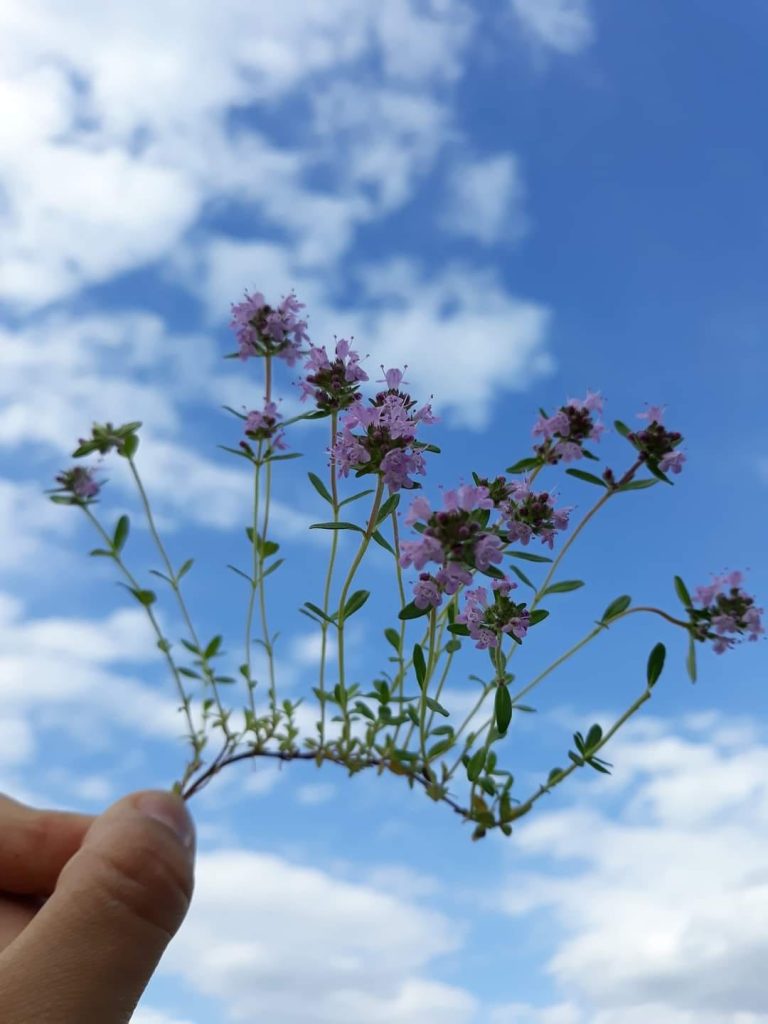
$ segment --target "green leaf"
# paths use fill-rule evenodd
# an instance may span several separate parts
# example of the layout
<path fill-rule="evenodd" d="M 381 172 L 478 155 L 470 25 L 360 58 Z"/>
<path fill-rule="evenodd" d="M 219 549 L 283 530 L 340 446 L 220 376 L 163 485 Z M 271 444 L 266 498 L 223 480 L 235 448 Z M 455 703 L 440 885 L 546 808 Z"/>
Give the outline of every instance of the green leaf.
<path fill-rule="evenodd" d="M 156 600 L 156 595 L 152 590 L 130 588 L 132 593 L 135 595 L 137 599 L 143 606 L 148 607 L 152 605 Z"/>
<path fill-rule="evenodd" d="M 374 493 L 373 489 L 369 489 L 357 493 L 345 499 L 339 503 L 339 509 L 345 505 L 353 502 L 361 498 L 370 494 Z"/>
<path fill-rule="evenodd" d="M 419 643 L 414 645 L 412 658 L 414 668 L 419 686 L 423 688 L 424 683 L 426 676 L 426 663 L 423 651 Z"/>
<path fill-rule="evenodd" d="M 686 663 L 688 674 L 691 682 L 695 683 L 697 676 L 696 659 L 695 642 L 692 635 L 689 636 L 689 648 Z"/>
<path fill-rule="evenodd" d="M 504 684 L 497 687 L 495 697 L 495 717 L 497 729 L 500 735 L 504 735 L 509 727 L 512 715 L 512 701 L 508 689 Z"/>
<path fill-rule="evenodd" d="M 566 470 L 566 474 L 570 475 L 576 478 L 595 485 L 605 488 L 607 485 L 602 479 L 590 473 L 577 469 L 571 468 Z"/>
<path fill-rule="evenodd" d="M 601 726 L 598 724 L 593 724 L 587 735 L 585 743 L 585 750 L 592 750 L 601 740 L 603 735 Z"/>
<path fill-rule="evenodd" d="M 692 606 L 692 601 L 689 593 L 681 577 L 675 575 L 674 580 L 675 591 L 686 609 L 690 609 Z"/>
<path fill-rule="evenodd" d="M 400 636 L 397 630 L 390 627 L 384 630 L 385 637 L 398 653 L 400 653 Z"/>
<path fill-rule="evenodd" d="M 617 492 L 636 490 L 648 488 L 657 485 L 657 480 L 641 479 L 643 480 L 633 480 L 620 485 L 614 489 Z"/>
<path fill-rule="evenodd" d="M 332 496 L 320 478 L 314 472 L 309 472 L 308 477 L 313 486 L 322 498 L 330 504 L 333 504 Z"/>
<path fill-rule="evenodd" d="M 599 461 L 599 458 L 590 451 L 582 447 L 581 452 L 582 450 L 582 455 L 588 459 L 595 461 Z"/>
<path fill-rule="evenodd" d="M 265 559 L 276 553 L 280 547 L 279 543 L 272 541 L 264 541 L 262 545 L 261 554 L 262 558 Z"/>
<path fill-rule="evenodd" d="M 510 570 L 525 584 L 535 591 L 536 588 L 529 578 L 515 565 L 511 565 Z"/>
<path fill-rule="evenodd" d="M 318 523 L 310 525 L 309 529 L 340 530 L 352 530 L 362 533 L 366 532 L 361 527 L 355 524 L 346 522 L 327 522 L 325 523 Z"/>
<path fill-rule="evenodd" d="M 607 762 L 603 762 L 596 758 L 587 758 L 586 763 L 596 770 L 602 773 L 611 774 L 611 772 L 605 767 L 602 766 L 605 764 L 610 764 Z"/>
<path fill-rule="evenodd" d="M 402 620 L 415 619 L 427 615 L 429 612 L 429 608 L 419 609 L 412 601 L 398 613 L 398 618 Z"/>
<path fill-rule="evenodd" d="M 542 609 L 536 609 L 530 613 L 529 621 L 529 625 L 532 626 L 542 621 L 549 616 L 548 610 Z"/>
<path fill-rule="evenodd" d="M 296 452 L 289 453 L 278 455 L 270 455 L 265 458 L 264 463 L 269 462 L 282 461 L 294 459 L 301 457 L 303 457 L 302 453 Z"/>
<path fill-rule="evenodd" d="M 122 550 L 129 533 L 129 517 L 123 514 L 119 519 L 116 526 L 112 542 L 115 549 L 118 553 Z"/>
<path fill-rule="evenodd" d="M 673 486 L 673 482 L 659 469 L 659 465 L 647 460 L 646 465 L 648 469 L 656 478 Z"/>
<path fill-rule="evenodd" d="M 231 564 L 227 564 L 228 569 L 229 568 L 237 574 L 244 578 L 253 586 L 255 586 L 255 584 L 251 577 Z"/>
<path fill-rule="evenodd" d="M 191 558 L 184 562 L 184 563 L 179 570 L 177 576 L 177 582 L 187 573 L 194 563 L 194 559 Z"/>
<path fill-rule="evenodd" d="M 333 618 L 327 614 L 319 607 L 311 602 L 305 602 L 303 607 L 307 608 L 329 624 L 336 625 L 335 620 L 335 615 Z"/>
<path fill-rule="evenodd" d="M 213 638 L 205 649 L 203 657 L 206 659 L 212 658 L 218 651 L 221 645 L 222 639 L 222 635 L 218 635 Z"/>
<path fill-rule="evenodd" d="M 631 432 L 629 427 L 620 420 L 614 420 L 614 426 L 619 434 L 626 438 Z"/>
<path fill-rule="evenodd" d="M 370 708 L 361 701 L 357 701 L 354 705 L 354 709 L 366 717 L 371 720 L 376 720 L 376 716 Z"/>
<path fill-rule="evenodd" d="M 622 595 L 610 603 L 601 617 L 601 622 L 608 622 L 625 611 L 630 606 L 632 598 L 628 595 Z"/>
<path fill-rule="evenodd" d="M 343 610 L 341 620 L 345 620 L 357 611 L 364 606 L 370 596 L 370 592 L 366 590 L 359 590 L 354 592 L 349 598 Z"/>
<path fill-rule="evenodd" d="M 268 576 L 279 568 L 283 564 L 285 560 L 281 558 L 272 563 L 269 567 L 265 569 L 261 576 L 262 582 Z"/>
<path fill-rule="evenodd" d="M 461 649 L 461 641 L 454 639 L 448 642 L 445 647 L 445 651 L 450 654 L 452 654 Z"/>
<path fill-rule="evenodd" d="M 486 569 L 478 570 L 482 574 L 494 579 L 504 579 L 505 577 L 504 573 L 494 565 L 489 565 Z"/>
<path fill-rule="evenodd" d="M 187 668 L 183 667 L 178 667 L 178 672 L 182 675 L 189 678 L 200 679 L 201 677 L 199 673 Z"/>
<path fill-rule="evenodd" d="M 93 549 L 88 553 L 92 556 L 96 556 L 115 557 L 112 551 L 101 549 Z"/>
<path fill-rule="evenodd" d="M 463 623 L 451 623 L 447 628 L 450 633 L 459 636 L 469 636 L 469 629 L 467 625 Z"/>
<path fill-rule="evenodd" d="M 223 408 L 242 420 L 247 420 L 247 414 L 241 413 L 234 409 L 224 404 L 222 407 Z"/>
<path fill-rule="evenodd" d="M 582 587 L 585 585 L 583 581 L 575 580 L 567 580 L 551 585 L 544 590 L 541 595 L 542 597 L 554 593 L 564 593 L 573 591 Z"/>
<path fill-rule="evenodd" d="M 400 493 L 394 493 L 381 505 L 375 524 L 376 526 L 380 525 L 398 506 L 400 502 Z"/>
<path fill-rule="evenodd" d="M 374 541 L 391 554 L 395 554 L 394 550 L 387 540 L 383 536 L 379 531 L 374 531 L 371 536 Z"/>
<path fill-rule="evenodd" d="M 135 454 L 139 445 L 139 438 L 136 434 L 132 434 L 127 437 L 123 443 L 122 449 L 118 449 L 118 454 L 126 458 L 132 458 Z"/>
<path fill-rule="evenodd" d="M 427 759 L 431 760 L 450 750 L 454 742 L 453 738 L 448 738 L 440 741 L 428 749 L 427 754 Z"/>
<path fill-rule="evenodd" d="M 648 686 L 652 687 L 656 682 L 660 676 L 663 669 L 666 653 L 665 645 L 661 643 L 657 643 L 652 650 L 649 657 L 647 667 L 647 678 Z"/>
<path fill-rule="evenodd" d="M 556 767 L 551 770 L 548 776 L 547 785 L 550 785 L 555 779 L 563 774 L 563 769 Z"/>
<path fill-rule="evenodd" d="M 475 782 L 481 772 L 485 762 L 486 752 L 485 748 L 479 748 L 470 759 L 467 766 L 467 777 L 470 782 Z"/>
<path fill-rule="evenodd" d="M 216 445 L 221 449 L 227 451 L 227 452 L 246 459 L 250 461 L 253 461 L 251 457 L 245 451 L 231 448 L 223 445 Z"/>
<path fill-rule="evenodd" d="M 150 569 L 148 573 L 155 575 L 171 585 L 173 585 L 173 581 L 166 575 L 160 571 L 152 569 Z"/>
<path fill-rule="evenodd" d="M 523 551 L 515 550 L 511 550 L 506 553 L 511 557 L 533 562 L 546 563 L 551 563 L 552 559 L 544 556 L 538 555 Z"/>
<path fill-rule="evenodd" d="M 513 705 L 513 709 L 521 711 L 528 713 L 536 713 L 536 709 L 532 707 L 525 705 L 521 705 L 517 704 Z"/>
<path fill-rule="evenodd" d="M 432 711 L 437 713 L 445 717 L 449 717 L 449 711 L 446 709 L 435 700 L 426 696 L 425 701 L 426 706 Z"/>
<path fill-rule="evenodd" d="M 535 457 L 530 457 L 528 458 L 523 458 L 513 465 L 507 468 L 506 472 L 511 473 L 517 473 L 526 471 L 526 470 L 535 468 L 540 465 L 540 459 Z"/>

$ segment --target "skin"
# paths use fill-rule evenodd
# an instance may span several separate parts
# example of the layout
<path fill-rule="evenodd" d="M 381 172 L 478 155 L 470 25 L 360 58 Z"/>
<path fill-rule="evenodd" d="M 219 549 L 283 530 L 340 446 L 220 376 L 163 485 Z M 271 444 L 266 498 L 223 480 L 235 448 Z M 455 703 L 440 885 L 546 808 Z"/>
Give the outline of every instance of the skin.
<path fill-rule="evenodd" d="M 143 791 L 123 798 L 99 816 L 35 809 L 0 793 L 0 1022 L 8 1024 L 127 1024 L 161 957 L 185 918 L 194 888 L 194 831 L 186 847 L 168 824 L 140 812 L 135 803 L 148 792 L 161 798 L 170 812 L 189 821 L 184 802 L 168 793 Z"/>

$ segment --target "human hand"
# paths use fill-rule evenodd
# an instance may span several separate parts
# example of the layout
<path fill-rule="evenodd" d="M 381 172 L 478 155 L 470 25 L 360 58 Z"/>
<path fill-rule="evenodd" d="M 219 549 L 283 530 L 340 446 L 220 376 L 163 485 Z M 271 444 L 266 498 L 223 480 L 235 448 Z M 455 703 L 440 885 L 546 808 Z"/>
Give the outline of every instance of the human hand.
<path fill-rule="evenodd" d="M 5 1024 L 127 1024 L 167 945 L 183 923 L 192 896 L 195 843 L 194 827 L 183 800 L 167 792 L 143 791 L 121 799 L 99 816 L 33 809 L 0 793 L 0 1020 Z M 150 796 L 178 823 L 187 841 L 179 840 L 169 824 L 153 818 L 150 806 L 137 806 Z"/>

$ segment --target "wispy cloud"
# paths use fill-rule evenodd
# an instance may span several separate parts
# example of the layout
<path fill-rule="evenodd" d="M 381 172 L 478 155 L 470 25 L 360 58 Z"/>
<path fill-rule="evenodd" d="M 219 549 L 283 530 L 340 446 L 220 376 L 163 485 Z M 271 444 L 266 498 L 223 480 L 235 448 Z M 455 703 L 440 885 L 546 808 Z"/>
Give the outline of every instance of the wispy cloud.
<path fill-rule="evenodd" d="M 513 154 L 500 154 L 491 157 L 462 161 L 452 166 L 448 183 L 448 193 L 441 223 L 446 230 L 461 237 L 468 237 L 486 245 L 500 242 L 507 244 L 519 241 L 527 231 L 528 223 L 523 209 L 525 193 L 519 160 Z"/>
<path fill-rule="evenodd" d="M 593 41 L 595 32 L 589 6 L 589 0 L 511 0 L 513 10 L 522 28 L 530 40 L 537 44 L 565 54 L 574 54 L 584 49 Z"/>

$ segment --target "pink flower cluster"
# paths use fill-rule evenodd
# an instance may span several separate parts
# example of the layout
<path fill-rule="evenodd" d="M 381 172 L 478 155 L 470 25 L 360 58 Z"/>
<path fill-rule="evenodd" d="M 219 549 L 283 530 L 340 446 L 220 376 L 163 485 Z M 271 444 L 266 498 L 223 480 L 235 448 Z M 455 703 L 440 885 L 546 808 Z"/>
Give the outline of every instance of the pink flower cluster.
<path fill-rule="evenodd" d="M 633 442 L 640 452 L 643 459 L 664 473 L 671 471 L 679 475 L 686 460 L 684 453 L 673 450 L 682 440 L 682 435 L 678 432 L 667 431 L 661 424 L 663 413 L 663 406 L 649 406 L 645 412 L 638 413 L 636 418 L 647 420 L 650 426 L 641 431 L 630 433 L 627 438 Z"/>
<path fill-rule="evenodd" d="M 461 586 L 471 583 L 473 569 L 484 571 L 503 560 L 503 542 L 496 532 L 485 529 L 488 511 L 494 507 L 487 487 L 463 485 L 455 490 L 445 492 L 442 511 L 434 512 L 426 498 L 420 496 L 413 501 L 405 521 L 408 526 L 420 522 L 421 539 L 414 541 L 403 541 L 400 546 L 401 555 L 400 563 L 405 569 L 411 565 L 421 571 L 429 561 L 442 566 L 434 576 L 423 572 L 414 587 L 414 602 L 418 608 L 438 607 L 444 594 L 453 595 Z"/>
<path fill-rule="evenodd" d="M 591 412 L 602 412 L 603 402 L 599 392 L 588 391 L 584 400 L 571 399 L 551 417 L 542 414 L 533 426 L 532 437 L 542 436 L 545 440 L 535 448 L 536 454 L 548 464 L 555 464 L 561 461 L 571 462 L 583 457 L 583 442 L 588 439 L 598 441 L 605 428 L 604 424 L 592 421 Z"/>
<path fill-rule="evenodd" d="M 411 474 L 425 475 L 426 466 L 422 451 L 426 446 L 416 441 L 416 430 L 421 423 L 429 424 L 437 422 L 428 403 L 417 410 L 415 400 L 399 389 L 404 377 L 398 368 L 385 371 L 386 390 L 379 393 L 367 405 L 361 400 L 354 401 L 348 408 L 332 449 L 332 453 L 340 475 L 345 476 L 352 470 L 359 476 L 369 473 L 378 473 L 391 492 L 416 486 Z"/>
<path fill-rule="evenodd" d="M 91 499 L 97 496 L 103 484 L 95 480 L 92 475 L 94 470 L 85 467 L 78 466 L 57 475 L 55 480 L 62 485 L 59 490 L 68 492 L 72 497 L 74 503 Z"/>
<path fill-rule="evenodd" d="M 702 605 L 702 609 L 692 609 L 692 620 L 698 625 L 700 639 L 711 639 L 716 653 L 721 654 L 735 645 L 737 639 L 724 635 L 730 633 L 740 636 L 747 632 L 749 641 L 755 641 L 766 631 L 760 619 L 765 610 L 755 606 L 755 600 L 741 588 L 743 574 L 737 570 L 714 578 L 712 584 L 697 587 L 693 598 Z"/>
<path fill-rule="evenodd" d="M 285 449 L 284 436 L 284 431 L 279 428 L 279 421 L 281 417 L 276 404 L 272 401 L 266 401 L 262 410 L 253 410 L 248 413 L 244 430 L 247 436 L 254 440 L 268 442 L 272 449 Z M 250 451 L 249 446 L 242 441 L 240 445 Z"/>
<path fill-rule="evenodd" d="M 299 318 L 298 313 L 305 305 L 299 302 L 294 294 L 284 297 L 276 309 L 268 305 L 262 293 L 250 295 L 246 291 L 244 301 L 238 304 L 232 304 L 232 318 L 230 326 L 234 331 L 240 346 L 240 359 L 244 361 L 250 357 L 271 355 L 284 359 L 288 365 L 293 365 L 301 353 L 301 344 L 308 340 L 306 321 Z"/>
<path fill-rule="evenodd" d="M 311 346 L 308 360 L 305 364 L 304 369 L 310 371 L 300 382 L 302 402 L 309 397 L 313 399 L 318 409 L 328 412 L 345 408 L 357 400 L 359 383 L 369 379 L 367 374 L 359 365 L 359 354 L 351 349 L 349 341 L 341 338 L 335 346 L 335 359 L 331 361 L 324 347 Z"/>
<path fill-rule="evenodd" d="M 509 634 L 519 642 L 526 636 L 530 620 L 530 614 L 524 603 L 518 604 L 510 600 L 509 595 L 512 589 L 516 588 L 517 584 L 506 578 L 492 581 L 493 602 L 489 604 L 487 591 L 483 586 L 466 591 L 464 608 L 456 618 L 457 622 L 465 624 L 478 649 L 497 648 L 500 643 L 502 634 Z"/>
<path fill-rule="evenodd" d="M 531 492 L 529 480 L 525 479 L 521 481 L 505 484 L 506 496 L 499 504 L 499 508 L 506 521 L 507 538 L 513 542 L 517 541 L 524 545 L 528 544 L 532 536 L 537 536 L 552 549 L 556 532 L 564 530 L 569 526 L 569 517 L 572 507 L 564 507 L 556 510 L 554 506 L 555 496 L 550 492 Z"/>

